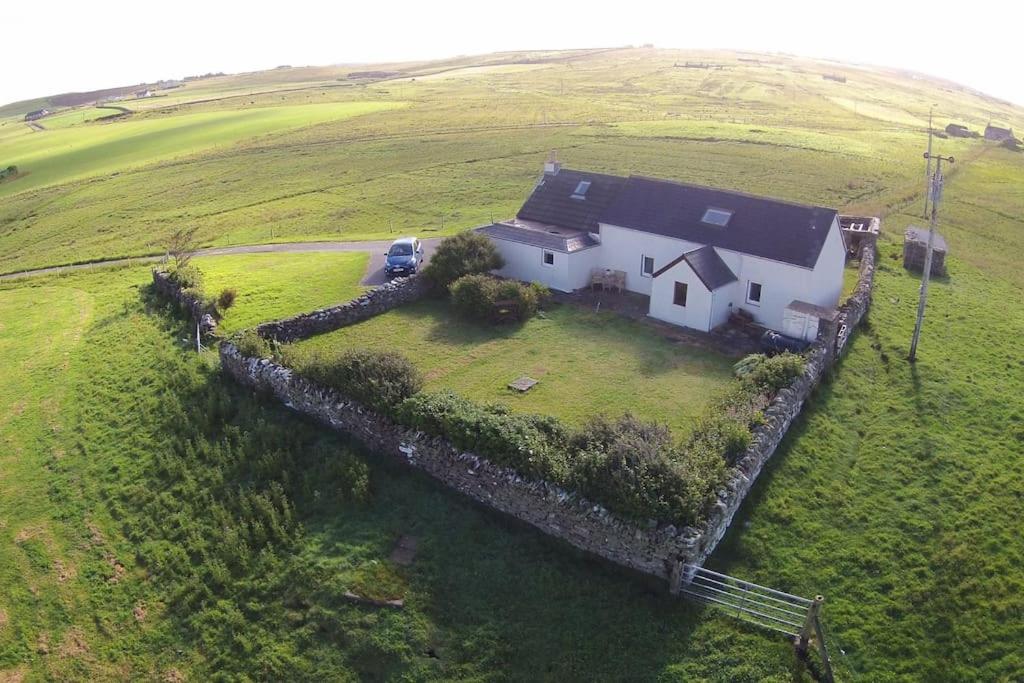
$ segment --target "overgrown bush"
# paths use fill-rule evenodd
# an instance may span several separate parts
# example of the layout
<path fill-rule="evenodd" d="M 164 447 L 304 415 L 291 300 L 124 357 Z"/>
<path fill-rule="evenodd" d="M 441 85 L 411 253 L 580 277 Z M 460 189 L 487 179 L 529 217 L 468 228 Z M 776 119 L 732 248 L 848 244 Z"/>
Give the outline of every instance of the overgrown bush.
<path fill-rule="evenodd" d="M 479 322 L 507 319 L 523 322 L 536 314 L 542 297 L 546 296 L 547 290 L 540 283 L 525 284 L 519 281 L 498 279 L 488 275 L 475 274 L 461 277 L 450 286 L 452 304 L 457 313 L 467 319 Z M 502 316 L 503 310 L 508 316 Z"/>
<path fill-rule="evenodd" d="M 315 382 L 331 387 L 375 410 L 391 415 L 400 403 L 420 391 L 423 385 L 422 375 L 408 359 L 398 352 L 367 349 L 350 349 L 337 357 L 314 353 L 307 356 L 298 366 L 299 373 Z"/>
<path fill-rule="evenodd" d="M 253 329 L 247 329 L 238 333 L 232 340 L 234 344 L 241 354 L 245 356 L 261 358 L 270 358 L 272 355 L 272 349 L 268 341 L 262 337 Z"/>
<path fill-rule="evenodd" d="M 202 291 L 203 285 L 203 277 L 202 273 L 197 266 L 190 264 L 172 267 L 168 272 L 170 279 L 176 283 L 183 289 L 187 289 L 197 291 Z"/>
<path fill-rule="evenodd" d="M 797 354 L 787 352 L 770 357 L 760 354 L 750 354 L 733 366 L 735 375 L 758 389 L 774 393 L 788 385 L 805 371 L 805 359 Z"/>
<path fill-rule="evenodd" d="M 504 406 L 479 404 L 446 390 L 440 393 L 423 393 L 415 395 L 403 402 L 398 411 L 398 419 L 405 424 L 435 435 L 444 436 L 460 448 L 477 453 L 498 464 L 510 467 L 527 476 L 541 478 L 551 482 L 564 485 L 568 480 L 567 444 L 570 436 L 560 421 L 553 417 L 512 413 Z"/>
<path fill-rule="evenodd" d="M 233 288 L 225 288 L 220 293 L 217 300 L 217 306 L 221 311 L 226 310 L 233 305 L 237 297 L 237 290 Z"/>
<path fill-rule="evenodd" d="M 445 292 L 451 283 L 466 275 L 486 273 L 500 268 L 504 265 L 504 261 L 491 240 L 487 237 L 472 231 L 467 231 L 445 239 L 438 246 L 428 265 L 424 268 L 423 275 L 439 294 Z"/>

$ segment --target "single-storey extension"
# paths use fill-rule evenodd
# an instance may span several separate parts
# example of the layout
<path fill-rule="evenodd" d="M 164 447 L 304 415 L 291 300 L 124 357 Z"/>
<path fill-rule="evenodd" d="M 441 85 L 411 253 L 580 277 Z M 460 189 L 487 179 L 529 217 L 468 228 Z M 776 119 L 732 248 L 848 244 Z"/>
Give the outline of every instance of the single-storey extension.
<path fill-rule="evenodd" d="M 836 210 L 673 181 L 637 176 L 623 177 L 564 169 L 553 158 L 515 218 L 477 228 L 492 239 L 506 262 L 497 275 L 538 282 L 567 293 L 601 280 L 601 273 L 613 274 L 626 290 L 649 296 L 649 316 L 677 325 L 708 331 L 726 322 L 732 313 L 743 310 L 765 327 L 786 333 L 794 310 L 826 312 L 836 307 L 843 288 L 845 249 Z"/>

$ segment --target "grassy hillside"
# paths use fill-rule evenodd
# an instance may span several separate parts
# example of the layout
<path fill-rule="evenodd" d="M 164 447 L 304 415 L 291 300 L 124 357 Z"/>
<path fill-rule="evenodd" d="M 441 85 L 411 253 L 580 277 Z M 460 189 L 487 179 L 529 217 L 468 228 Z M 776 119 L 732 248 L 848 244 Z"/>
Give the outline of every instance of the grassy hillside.
<path fill-rule="evenodd" d="M 756 65 L 731 54 L 628 50 L 590 54 L 499 55 L 434 65 L 382 65 L 419 76 L 372 83 L 338 82 L 345 68 L 272 72 L 202 81 L 204 102 L 146 111 L 133 124 L 325 103 L 406 102 L 405 106 L 249 139 L 170 161 L 133 161 L 131 168 L 33 190 L 8 186 L 0 208 L 0 270 L 158 250 L 164 235 L 181 224 L 196 224 L 207 244 L 291 239 L 388 236 L 388 226 L 425 235 L 454 230 L 515 211 L 550 147 L 570 166 L 658 175 L 885 214 L 876 294 L 869 322 L 766 470 L 709 566 L 796 593 L 826 595 L 825 616 L 842 681 L 1017 680 L 1024 676 L 1024 545 L 1020 538 L 1024 492 L 1024 353 L 1016 337 L 1024 326 L 1024 276 L 1017 262 L 1024 243 L 1024 155 L 972 141 L 937 140 L 937 150 L 958 157 L 944 195 L 942 231 L 951 245 L 950 276 L 934 282 L 917 365 L 904 361 L 915 314 L 917 283 L 899 264 L 901 230 L 920 222 L 923 127 L 928 105 L 937 101 L 941 117 L 979 128 L 990 118 L 1024 126 L 1022 112 L 947 85 L 887 72 L 764 55 Z M 0 406 L 0 678 L 201 680 L 223 678 L 374 680 L 632 680 L 804 681 L 784 640 L 665 596 L 662 591 L 482 511 L 223 380 L 212 357 L 187 353 L 182 322 L 145 296 L 146 269 L 137 268 L 0 284 L 0 352 L 5 360 Z M 208 280 L 241 291 L 228 328 L 316 305 L 357 290 L 358 256 L 272 256 L 208 259 Z M 407 599 L 403 611 L 374 611 L 345 602 L 345 590 Z M 418 537 L 420 553 L 408 568 L 387 559 L 402 534 Z M 9 118 L 0 123 L 0 162 L 29 129 Z M 676 68 L 687 60 L 723 61 L 722 71 Z M 822 80 L 821 72 L 846 74 L 846 84 Z M 88 131 L 99 125 L 84 122 L 54 133 Z"/>
<path fill-rule="evenodd" d="M 104 176 L 33 191 L 33 185 L 88 174 L 99 148 L 58 149 L 19 124 L 24 136 L 0 142 L 0 163 L 20 163 L 29 174 L 0 188 L 0 271 L 107 256 L 158 252 L 166 235 L 182 224 L 198 225 L 203 243 L 218 245 L 286 240 L 387 238 L 390 229 L 438 235 L 511 214 L 528 192 L 548 151 L 557 147 L 566 165 L 618 173 L 641 173 L 720 185 L 854 210 L 875 210 L 898 205 L 919 188 L 922 172 L 919 155 L 929 105 L 939 103 L 940 125 L 948 117 L 977 128 L 991 118 L 1020 122 L 1020 113 L 1004 105 L 922 80 L 911 80 L 892 74 L 779 57 L 759 63 L 741 62 L 735 53 L 692 54 L 649 50 L 620 50 L 591 54 L 502 56 L 507 64 L 479 69 L 464 61 L 435 67 L 410 69 L 419 75 L 376 82 L 336 81 L 348 71 L 287 70 L 206 80 L 173 91 L 175 101 L 113 124 L 79 125 L 60 133 L 119 144 L 118 130 L 152 130 L 154 160 L 173 153 L 175 161 L 142 164 L 146 147 L 130 146 L 131 168 L 116 168 L 117 158 L 103 162 Z M 366 103 L 406 105 L 250 140 L 242 138 L 283 127 L 280 119 Z M 210 139 L 238 143 L 186 156 L 192 148 L 180 141 L 244 121 L 253 127 Z M 980 148 L 980 141 L 942 141 L 947 152 L 970 156 Z M 698 57 L 725 64 L 726 70 L 684 69 L 673 65 Z M 15 156 L 48 149 L 37 170 L 32 156 L 19 162 Z M 846 84 L 822 79 L 822 72 L 846 74 Z"/>

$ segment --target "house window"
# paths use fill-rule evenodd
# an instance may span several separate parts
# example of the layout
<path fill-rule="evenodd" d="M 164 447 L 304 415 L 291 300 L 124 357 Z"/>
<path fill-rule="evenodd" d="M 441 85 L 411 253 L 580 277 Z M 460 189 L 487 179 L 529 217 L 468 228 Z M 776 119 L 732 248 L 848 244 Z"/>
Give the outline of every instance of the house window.
<path fill-rule="evenodd" d="M 553 266 L 555 261 L 555 257 L 554 253 L 550 251 L 545 250 L 542 252 L 543 260 L 543 264 L 546 266 Z"/>
<path fill-rule="evenodd" d="M 652 277 L 655 269 L 654 266 L 654 257 L 642 256 L 641 276 L 646 277 Z"/>
<path fill-rule="evenodd" d="M 687 283 L 675 282 L 674 287 L 673 303 L 678 306 L 685 307 L 687 298 L 688 287 Z"/>
<path fill-rule="evenodd" d="M 761 302 L 762 290 L 762 284 L 750 281 L 748 283 L 747 302 L 753 304 L 758 304 Z"/>

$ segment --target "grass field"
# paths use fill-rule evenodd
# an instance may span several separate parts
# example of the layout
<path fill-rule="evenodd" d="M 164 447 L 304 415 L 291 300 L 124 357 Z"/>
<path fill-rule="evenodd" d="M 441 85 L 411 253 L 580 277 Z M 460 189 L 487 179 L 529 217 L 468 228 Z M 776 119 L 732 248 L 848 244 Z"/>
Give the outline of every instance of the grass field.
<path fill-rule="evenodd" d="M 111 108 L 87 107 L 89 108 L 78 108 L 56 113 L 46 117 L 38 122 L 47 130 L 53 130 L 77 125 L 89 122 L 104 117 L 112 116 L 118 114 L 118 110 Z"/>
<path fill-rule="evenodd" d="M 240 141 L 292 128 L 299 128 L 387 109 L 396 105 L 368 102 L 258 108 L 231 112 L 207 112 L 157 118 L 131 118 L 109 123 L 33 132 L 26 127 L 21 135 L 5 138 L 2 152 L 4 164 L 15 164 L 27 174 L 15 183 L 0 185 L 0 197 L 51 185 L 128 170 L 138 165 L 195 154 L 212 148 L 228 146 Z"/>
<path fill-rule="evenodd" d="M 884 215 L 880 262 L 870 320 L 765 470 L 709 567 L 803 595 L 822 594 L 840 681 L 1015 681 L 1024 677 L 1024 558 L 1023 527 L 1024 352 L 1016 340 L 1024 326 L 1024 276 L 1018 262 L 1024 243 L 1024 156 L 975 141 L 937 140 L 937 151 L 958 156 L 944 195 L 941 229 L 951 246 L 949 277 L 934 281 L 917 365 L 905 361 L 916 305 L 917 280 L 900 268 L 900 236 L 921 206 L 922 115 L 936 102 L 941 115 L 978 129 L 991 119 L 1024 129 L 1022 110 L 923 78 L 776 56 L 741 64 L 735 54 L 621 50 L 589 54 L 506 55 L 395 67 L 416 74 L 542 58 L 545 68 L 474 70 L 472 76 L 359 84 L 336 81 L 356 67 L 286 70 L 196 82 L 174 104 L 108 127 L 312 103 L 381 102 L 407 105 L 248 139 L 173 160 L 147 162 L 167 148 L 139 149 L 130 169 L 36 189 L 4 189 L 0 209 L 0 271 L 160 250 L 174 228 L 194 223 L 206 244 L 330 237 L 386 237 L 390 228 L 427 235 L 454 230 L 513 212 L 528 191 L 548 150 L 556 147 L 566 166 L 661 175 Z M 0 284 L 0 618 L 0 680 L 226 679 L 803 681 L 787 642 L 710 611 L 668 599 L 663 591 L 483 512 L 417 476 L 396 469 L 221 378 L 213 355 L 189 354 L 184 324 L 146 295 L 146 267 Z M 242 257 L 204 264 L 210 282 L 238 287 L 241 297 L 224 324 L 230 329 L 324 303 L 355 288 L 356 261 L 245 261 Z M 457 382 L 462 372 L 451 343 L 423 345 L 429 325 L 376 339 L 410 345 Z M 512 333 L 477 387 L 484 398 L 499 375 L 527 364 Z M 97 123 L 33 134 L 16 118 L 0 120 L 0 165 L 25 135 L 79 134 Z M 376 612 L 344 602 L 346 590 L 406 597 L 405 610 Z M 410 568 L 386 560 L 401 534 L 417 536 L 421 550 Z M 729 62 L 723 71 L 673 68 L 686 59 Z M 821 71 L 847 75 L 846 84 L 822 80 Z M 85 160 L 70 175 L 92 174 Z"/>
<path fill-rule="evenodd" d="M 254 326 L 260 322 L 282 318 L 356 298 L 363 288 L 358 285 L 365 273 L 369 257 L 365 252 L 339 253 L 282 253 L 200 257 L 192 261 L 203 273 L 205 290 L 211 296 L 216 296 L 225 288 L 234 288 L 238 295 L 235 304 L 226 311 L 218 327 L 221 332 L 228 333 Z"/>
<path fill-rule="evenodd" d="M 732 375 L 732 358 L 668 341 L 655 330 L 610 314 L 597 314 L 568 305 L 558 305 L 520 326 L 494 327 L 465 322 L 454 315 L 447 302 L 427 301 L 397 309 L 359 324 L 299 342 L 288 355 L 301 369 L 302 359 L 312 353 L 329 357 L 351 348 L 390 348 L 402 352 L 425 374 L 427 391 L 450 389 L 476 401 L 501 403 L 521 412 L 554 415 L 580 426 L 591 415 L 603 414 L 613 418 L 630 411 L 643 418 L 668 424 L 679 434 L 687 434 L 708 404 L 723 392 Z M 507 388 L 509 382 L 525 375 L 540 381 L 530 392 L 519 394 Z"/>

